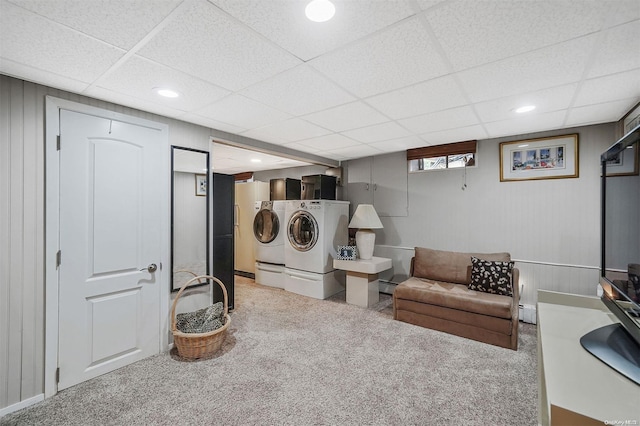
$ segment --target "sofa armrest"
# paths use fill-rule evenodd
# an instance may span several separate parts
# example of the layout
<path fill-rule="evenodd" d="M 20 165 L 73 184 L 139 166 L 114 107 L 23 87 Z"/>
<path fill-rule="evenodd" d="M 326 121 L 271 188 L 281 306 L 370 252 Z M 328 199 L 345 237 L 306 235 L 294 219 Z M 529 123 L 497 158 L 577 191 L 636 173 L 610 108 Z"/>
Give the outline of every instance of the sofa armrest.
<path fill-rule="evenodd" d="M 513 268 L 512 273 L 512 279 L 513 297 L 515 301 L 516 304 L 518 304 L 521 296 L 520 295 L 519 290 L 520 292 L 519 283 L 519 269 L 517 268 Z"/>
<path fill-rule="evenodd" d="M 512 274 L 512 285 L 513 293 L 512 298 L 513 296 L 512 309 L 512 317 L 516 324 L 519 320 L 519 307 L 520 295 L 519 290 L 520 292 L 519 283 L 519 269 L 513 267 Z"/>

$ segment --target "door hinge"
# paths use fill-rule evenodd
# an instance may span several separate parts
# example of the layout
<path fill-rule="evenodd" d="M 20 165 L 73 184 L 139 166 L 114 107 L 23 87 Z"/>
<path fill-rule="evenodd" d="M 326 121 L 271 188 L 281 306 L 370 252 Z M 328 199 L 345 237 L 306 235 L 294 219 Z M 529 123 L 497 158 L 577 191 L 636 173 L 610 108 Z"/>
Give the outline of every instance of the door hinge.
<path fill-rule="evenodd" d="M 56 268 L 58 268 L 61 264 L 61 250 L 59 250 L 56 254 Z"/>
<path fill-rule="evenodd" d="M 57 135 L 56 140 L 56 147 L 57 151 L 60 151 L 61 145 L 61 139 L 60 135 Z"/>
<path fill-rule="evenodd" d="M 60 379 L 60 370 L 59 366 L 56 370 L 55 375 L 55 382 L 58 383 L 59 383 Z"/>

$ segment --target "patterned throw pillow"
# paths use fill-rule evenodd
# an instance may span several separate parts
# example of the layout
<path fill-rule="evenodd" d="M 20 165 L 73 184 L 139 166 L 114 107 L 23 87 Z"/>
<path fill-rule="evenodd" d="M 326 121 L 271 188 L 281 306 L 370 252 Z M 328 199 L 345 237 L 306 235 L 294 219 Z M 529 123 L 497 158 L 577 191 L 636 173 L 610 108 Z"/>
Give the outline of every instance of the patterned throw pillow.
<path fill-rule="evenodd" d="M 472 264 L 471 275 L 471 282 L 468 287 L 471 290 L 501 295 L 513 296 L 512 279 L 512 273 L 514 262 L 490 261 L 483 260 L 475 257 L 471 257 Z"/>
<path fill-rule="evenodd" d="M 176 317 L 176 328 L 183 333 L 206 333 L 221 328 L 224 324 L 224 307 L 222 302 L 218 302 L 208 307 L 192 312 L 177 314 Z"/>

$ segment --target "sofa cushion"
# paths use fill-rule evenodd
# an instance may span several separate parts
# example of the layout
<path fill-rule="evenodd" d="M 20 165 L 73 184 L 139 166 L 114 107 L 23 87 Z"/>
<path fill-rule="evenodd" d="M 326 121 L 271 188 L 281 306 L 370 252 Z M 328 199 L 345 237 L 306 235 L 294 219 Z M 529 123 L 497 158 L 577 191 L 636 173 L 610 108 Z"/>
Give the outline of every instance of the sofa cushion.
<path fill-rule="evenodd" d="M 510 253 L 466 253 L 437 250 L 419 247 L 415 247 L 415 254 L 413 276 L 438 281 L 469 285 L 471 282 L 471 257 L 473 256 L 484 260 L 510 262 Z"/>
<path fill-rule="evenodd" d="M 479 314 L 508 319 L 512 317 L 512 311 L 513 301 L 512 297 L 469 290 L 467 285 L 449 283 L 413 277 L 398 285 L 394 291 L 394 299 L 404 299 L 431 305 L 435 305 Z"/>
<path fill-rule="evenodd" d="M 502 262 L 483 260 L 476 257 L 472 256 L 471 282 L 467 287 L 471 290 L 494 294 L 509 296 L 513 296 L 512 279 L 513 262 Z"/>

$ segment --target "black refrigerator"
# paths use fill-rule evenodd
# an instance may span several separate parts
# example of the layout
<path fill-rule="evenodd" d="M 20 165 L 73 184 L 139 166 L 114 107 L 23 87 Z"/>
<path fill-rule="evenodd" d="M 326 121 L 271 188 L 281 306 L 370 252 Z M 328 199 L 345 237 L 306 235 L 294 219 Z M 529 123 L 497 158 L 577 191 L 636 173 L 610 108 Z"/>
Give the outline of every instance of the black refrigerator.
<path fill-rule="evenodd" d="M 235 192 L 235 176 L 216 173 L 212 173 L 212 196 L 212 275 L 219 279 L 224 284 L 227 291 L 229 311 L 234 309 L 234 214 Z M 219 286 L 215 285 L 213 289 L 213 302 L 223 301 L 223 294 Z"/>

